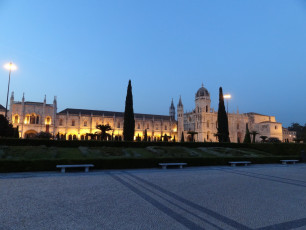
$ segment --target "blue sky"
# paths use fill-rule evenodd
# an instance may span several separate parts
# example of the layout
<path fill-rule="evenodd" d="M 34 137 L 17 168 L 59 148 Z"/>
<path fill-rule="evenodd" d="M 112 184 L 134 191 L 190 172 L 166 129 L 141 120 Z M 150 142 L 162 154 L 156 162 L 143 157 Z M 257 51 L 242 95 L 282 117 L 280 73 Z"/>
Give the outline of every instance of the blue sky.
<path fill-rule="evenodd" d="M 218 109 L 218 88 L 222 85 L 224 93 L 231 93 L 233 98 L 228 102 L 230 111 L 251 112 L 273 115 L 286 127 L 293 122 L 306 123 L 306 2 L 302 0 L 267 0 L 249 1 L 241 0 L 191 1 L 175 0 L 159 1 L 133 0 L 109 1 L 95 0 L 83 1 L 75 0 L 71 1 L 9 0 L 0 0 L 0 65 L 13 60 L 18 66 L 18 70 L 12 73 L 11 88 L 15 93 L 15 100 L 21 100 L 23 91 L 28 101 L 42 101 L 46 93 L 48 103 L 52 103 L 54 95 L 58 97 L 58 109 L 75 108 L 123 111 L 128 80 L 132 80 L 134 103 L 134 111 L 140 113 L 168 114 L 170 104 L 172 97 L 176 106 L 181 95 L 185 110 L 192 110 L 194 106 L 194 95 L 202 83 L 210 91 L 213 108 Z M 5 106 L 7 89 L 8 73 L 3 67 L 0 71 L 0 104 Z"/>

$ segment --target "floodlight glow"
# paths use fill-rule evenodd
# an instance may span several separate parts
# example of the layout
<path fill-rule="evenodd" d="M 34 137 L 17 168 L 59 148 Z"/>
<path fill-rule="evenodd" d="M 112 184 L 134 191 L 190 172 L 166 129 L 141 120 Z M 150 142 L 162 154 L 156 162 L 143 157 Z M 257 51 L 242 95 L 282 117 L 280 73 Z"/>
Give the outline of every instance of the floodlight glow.
<path fill-rule="evenodd" d="M 231 99 L 231 95 L 229 94 L 225 94 L 223 97 L 226 99 Z"/>
<path fill-rule="evenodd" d="M 10 70 L 12 71 L 17 69 L 17 66 L 11 62 L 4 65 L 4 67 L 5 69 Z"/>

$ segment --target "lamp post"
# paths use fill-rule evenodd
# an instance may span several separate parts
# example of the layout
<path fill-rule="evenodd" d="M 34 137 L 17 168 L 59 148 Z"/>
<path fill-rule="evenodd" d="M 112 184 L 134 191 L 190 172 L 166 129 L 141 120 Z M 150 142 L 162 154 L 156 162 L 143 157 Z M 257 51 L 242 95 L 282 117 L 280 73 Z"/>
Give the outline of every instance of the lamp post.
<path fill-rule="evenodd" d="M 7 114 L 8 98 L 9 92 L 10 80 L 11 72 L 12 70 L 16 70 L 17 68 L 16 64 L 15 66 L 12 62 L 9 63 L 4 65 L 4 68 L 8 70 L 9 70 L 9 79 L 8 83 L 7 98 L 6 103 L 5 114 L 5 118 L 7 118 Z"/>
<path fill-rule="evenodd" d="M 231 95 L 229 94 L 224 94 L 223 98 L 224 96 L 224 100 L 225 98 L 227 102 L 227 115 L 228 113 L 228 100 L 231 99 Z"/>

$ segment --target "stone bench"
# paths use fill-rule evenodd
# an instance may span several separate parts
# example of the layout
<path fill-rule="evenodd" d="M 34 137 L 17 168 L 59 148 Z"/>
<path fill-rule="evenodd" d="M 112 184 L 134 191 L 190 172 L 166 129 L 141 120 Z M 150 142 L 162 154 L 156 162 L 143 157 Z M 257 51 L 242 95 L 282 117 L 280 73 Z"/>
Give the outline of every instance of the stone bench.
<path fill-rule="evenodd" d="M 284 166 L 285 165 L 288 163 L 290 163 L 294 164 L 300 161 L 298 160 L 280 160 Z"/>
<path fill-rule="evenodd" d="M 160 167 L 161 165 L 163 169 L 167 169 L 167 166 L 179 166 L 180 169 L 182 169 L 184 165 L 187 165 L 187 163 L 159 163 Z"/>
<path fill-rule="evenodd" d="M 227 163 L 231 164 L 232 167 L 233 165 L 233 167 L 239 164 L 241 165 L 245 165 L 246 166 L 252 163 L 249 161 L 234 161 L 236 162 L 232 161 Z"/>
<path fill-rule="evenodd" d="M 88 172 L 89 171 L 89 167 L 94 167 L 94 165 L 92 164 L 80 164 L 78 165 L 56 165 L 57 168 L 61 168 L 61 172 L 64 173 L 65 173 L 65 169 L 68 168 L 85 168 L 85 172 Z"/>

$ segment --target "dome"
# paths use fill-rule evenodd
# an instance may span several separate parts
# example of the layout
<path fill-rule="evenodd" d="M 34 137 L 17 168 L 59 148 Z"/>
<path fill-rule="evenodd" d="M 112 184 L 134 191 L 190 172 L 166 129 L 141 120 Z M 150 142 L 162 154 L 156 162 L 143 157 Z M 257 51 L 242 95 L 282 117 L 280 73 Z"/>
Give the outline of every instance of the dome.
<path fill-rule="evenodd" d="M 196 99 L 197 97 L 201 97 L 205 96 L 210 97 L 210 95 L 207 89 L 205 88 L 204 87 L 202 83 L 202 87 L 198 89 L 197 93 L 196 94 Z"/>

